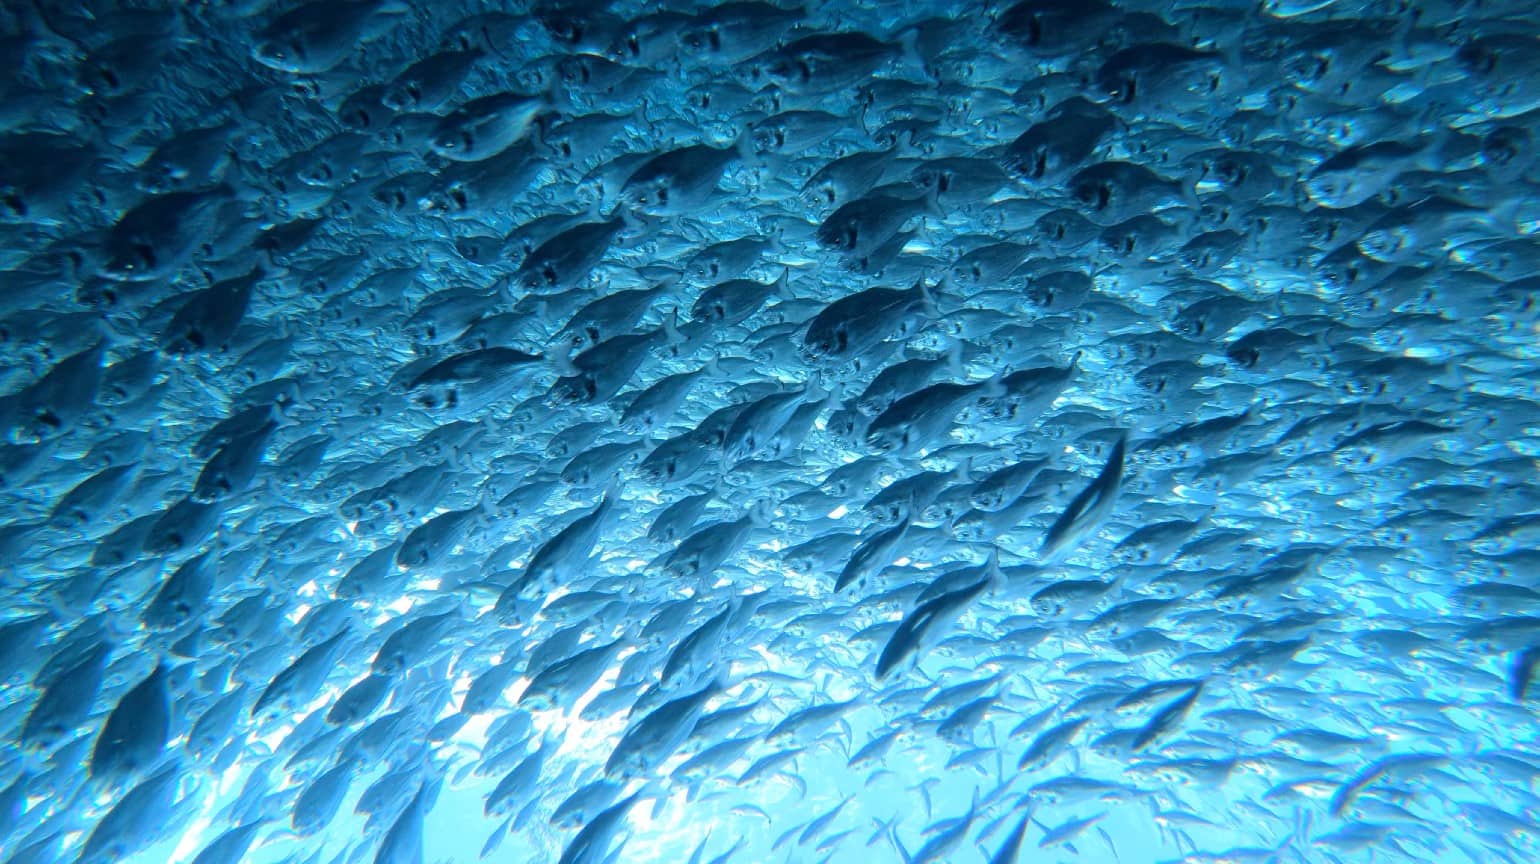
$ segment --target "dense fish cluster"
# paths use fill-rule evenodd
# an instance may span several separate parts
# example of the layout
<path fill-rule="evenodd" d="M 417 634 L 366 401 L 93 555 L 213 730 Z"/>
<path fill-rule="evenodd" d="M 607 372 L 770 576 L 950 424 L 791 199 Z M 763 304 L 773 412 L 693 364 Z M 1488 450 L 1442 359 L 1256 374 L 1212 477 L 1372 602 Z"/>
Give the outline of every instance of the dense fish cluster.
<path fill-rule="evenodd" d="M 7 67 L 0 81 L 0 586 L 1 861 L 51 862 L 869 862 L 1529 862 L 1540 853 L 1535 673 L 1540 661 L 1540 241 L 1540 46 L 1533 4 L 1517 0 L 1023 0 L 1013 3 L 572 2 L 487 4 L 336 0 L 182 3 L 16 1 L 1 9 Z"/>

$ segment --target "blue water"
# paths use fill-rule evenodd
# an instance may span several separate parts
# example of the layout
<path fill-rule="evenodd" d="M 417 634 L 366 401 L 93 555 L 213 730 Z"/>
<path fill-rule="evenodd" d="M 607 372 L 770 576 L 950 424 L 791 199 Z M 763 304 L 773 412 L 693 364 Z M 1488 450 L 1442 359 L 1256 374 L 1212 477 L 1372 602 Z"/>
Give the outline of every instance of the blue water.
<path fill-rule="evenodd" d="M 1540 845 L 1534 670 L 1540 660 L 1537 159 L 1540 51 L 1529 4 L 1291 2 L 786 4 L 247 2 L 228 4 L 13 3 L 0 11 L 9 61 L 0 83 L 0 682 L 0 860 L 8 862 L 1008 862 L 1527 862 Z"/>

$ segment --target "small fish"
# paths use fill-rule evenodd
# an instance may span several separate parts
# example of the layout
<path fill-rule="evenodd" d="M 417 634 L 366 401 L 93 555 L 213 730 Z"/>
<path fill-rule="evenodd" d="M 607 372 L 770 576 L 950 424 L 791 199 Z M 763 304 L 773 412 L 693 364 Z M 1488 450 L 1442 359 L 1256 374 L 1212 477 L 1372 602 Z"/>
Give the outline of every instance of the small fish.
<path fill-rule="evenodd" d="M 941 594 L 917 607 L 906 615 L 878 657 L 876 675 L 879 681 L 888 676 L 902 663 L 914 660 L 922 649 L 938 640 L 944 628 L 962 614 L 972 602 L 988 590 L 998 577 L 998 568 L 985 578 Z M 996 560 L 992 552 L 991 562 Z"/>
<path fill-rule="evenodd" d="M 1098 476 L 1076 496 L 1048 529 L 1039 549 L 1039 556 L 1046 561 L 1056 560 L 1068 554 L 1089 534 L 1097 529 L 1115 505 L 1118 492 L 1121 486 L 1126 448 L 1126 435 L 1121 435 Z"/>

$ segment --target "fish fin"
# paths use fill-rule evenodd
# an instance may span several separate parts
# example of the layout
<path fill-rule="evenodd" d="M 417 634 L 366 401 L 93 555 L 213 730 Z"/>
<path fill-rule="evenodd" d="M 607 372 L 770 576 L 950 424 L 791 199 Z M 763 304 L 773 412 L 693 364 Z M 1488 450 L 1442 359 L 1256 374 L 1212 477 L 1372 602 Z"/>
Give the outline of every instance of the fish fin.
<path fill-rule="evenodd" d="M 899 59 L 902 64 L 916 68 L 929 81 L 936 84 L 940 83 L 936 78 L 933 71 L 929 66 L 919 48 L 919 28 L 918 23 L 907 27 L 897 35 L 900 49 Z"/>
<path fill-rule="evenodd" d="M 928 186 L 922 199 L 924 213 L 943 220 L 948 216 L 939 198 L 939 182 Z"/>
<path fill-rule="evenodd" d="M 985 564 L 988 579 L 992 582 L 992 587 L 999 589 L 1005 587 L 1007 582 L 1004 572 L 1000 565 L 1000 547 L 991 541 L 990 551 Z"/>
<path fill-rule="evenodd" d="M 933 320 L 941 316 L 941 306 L 938 301 L 941 297 L 941 291 L 942 285 L 946 285 L 946 280 L 930 285 L 926 285 L 926 277 L 922 276 L 915 280 L 915 287 L 919 292 L 919 305 Z"/>
<path fill-rule="evenodd" d="M 1009 388 L 1003 383 L 1011 373 L 1009 366 L 1005 366 L 988 379 L 981 383 L 979 397 L 974 401 L 981 402 L 1000 399 L 1009 394 Z"/>
<path fill-rule="evenodd" d="M 783 266 L 783 271 L 774 284 L 773 294 L 784 299 L 794 299 L 794 295 L 790 292 L 789 283 L 791 272 L 790 266 Z"/>
<path fill-rule="evenodd" d="M 560 354 L 555 349 L 545 353 L 555 368 L 558 375 L 562 377 L 575 377 L 581 373 L 573 363 L 573 356 Z"/>
<path fill-rule="evenodd" d="M 947 348 L 945 356 L 946 365 L 949 373 L 958 380 L 966 380 L 967 376 L 962 342 L 960 338 L 954 336 L 947 339 Z"/>
<path fill-rule="evenodd" d="M 664 335 L 666 344 L 671 345 L 681 344 L 686 340 L 679 330 L 678 315 L 678 307 L 674 306 L 661 320 L 660 325 Z M 714 363 L 715 355 L 712 360 L 707 363 Z"/>
<path fill-rule="evenodd" d="M 618 500 L 624 485 L 622 473 L 617 471 L 607 482 L 601 498 L 601 504 L 612 506 Z"/>
<path fill-rule="evenodd" d="M 733 140 L 730 145 L 744 165 L 751 168 L 758 168 L 765 167 L 766 163 L 761 154 L 755 150 L 752 138 L 752 123 L 746 123 Z"/>

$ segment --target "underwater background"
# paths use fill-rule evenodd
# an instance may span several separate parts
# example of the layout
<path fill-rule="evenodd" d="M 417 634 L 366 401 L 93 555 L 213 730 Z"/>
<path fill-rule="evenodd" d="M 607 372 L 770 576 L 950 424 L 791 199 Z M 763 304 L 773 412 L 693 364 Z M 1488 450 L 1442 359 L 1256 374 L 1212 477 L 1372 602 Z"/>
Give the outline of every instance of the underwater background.
<path fill-rule="evenodd" d="M 1540 198 L 1540 7 L 1524 0 L 857 2 L 81 2 L 13 0 L 0 11 L 0 833 L 0 861 L 303 864 L 490 862 L 1207 862 L 1533 862 L 1540 854 L 1535 670 L 1540 661 Z"/>

